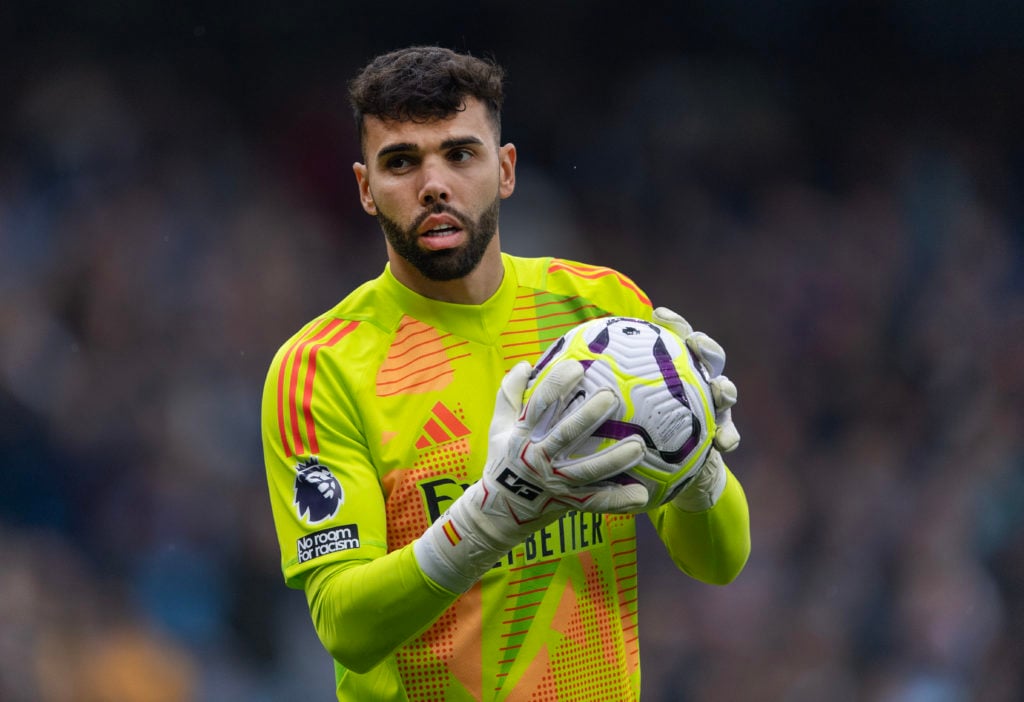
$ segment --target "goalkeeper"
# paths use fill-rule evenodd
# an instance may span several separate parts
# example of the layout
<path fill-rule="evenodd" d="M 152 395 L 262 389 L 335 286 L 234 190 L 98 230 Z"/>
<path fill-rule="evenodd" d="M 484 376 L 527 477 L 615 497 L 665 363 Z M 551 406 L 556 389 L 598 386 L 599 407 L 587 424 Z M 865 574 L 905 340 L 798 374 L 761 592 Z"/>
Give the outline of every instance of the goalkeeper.
<path fill-rule="evenodd" d="M 749 552 L 748 508 L 740 485 L 721 459 L 740 442 L 730 416 L 736 388 L 722 373 L 725 357 L 720 346 L 669 310 L 654 308 L 638 285 L 614 270 L 553 258 L 520 258 L 500 251 L 498 204 L 515 190 L 516 148 L 500 140 L 503 73 L 497 64 L 436 47 L 414 47 L 379 56 L 349 84 L 363 156 L 353 167 L 361 205 L 382 227 L 389 261 L 380 276 L 365 283 L 282 345 L 269 370 L 263 396 L 262 433 L 268 484 L 286 584 L 305 591 L 317 633 L 334 660 L 338 700 L 633 700 L 640 690 L 635 514 L 649 501 L 644 486 L 603 481 L 637 464 L 643 448 L 635 437 L 574 461 L 551 458 L 606 420 L 617 404 L 611 391 L 597 392 L 544 432 L 554 406 L 563 405 L 583 372 L 580 364 L 563 363 L 539 382 L 525 407 L 523 397 L 532 361 L 555 338 L 587 319 L 615 314 L 653 320 L 676 331 L 710 375 L 718 426 L 714 450 L 674 501 L 647 512 L 675 565 L 690 576 L 708 583 L 727 584 L 741 571 Z"/>

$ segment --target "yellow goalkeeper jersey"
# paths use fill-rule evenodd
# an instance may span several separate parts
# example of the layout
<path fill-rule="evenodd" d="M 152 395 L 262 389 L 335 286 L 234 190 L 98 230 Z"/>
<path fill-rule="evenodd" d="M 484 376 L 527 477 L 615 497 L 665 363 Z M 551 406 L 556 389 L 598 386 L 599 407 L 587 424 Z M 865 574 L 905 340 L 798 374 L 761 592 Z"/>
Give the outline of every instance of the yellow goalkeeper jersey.
<path fill-rule="evenodd" d="M 401 285 L 388 269 L 353 292 L 329 312 L 309 323 L 279 349 L 268 374 L 261 417 L 268 483 L 286 583 L 301 589 L 310 570 L 346 561 L 367 562 L 411 544 L 482 473 L 496 392 L 503 375 L 520 360 L 534 361 L 549 343 L 582 321 L 611 314 L 651 318 L 651 302 L 630 279 L 610 269 L 556 259 L 526 259 L 503 254 L 505 274 L 499 290 L 483 305 L 457 305 L 424 298 Z M 408 641 L 375 670 L 360 674 L 336 664 L 339 700 L 633 700 L 639 695 L 635 526 L 632 516 L 568 513 L 512 550 L 422 634 Z M 347 635 L 373 637 L 373 631 L 352 631 Z"/>

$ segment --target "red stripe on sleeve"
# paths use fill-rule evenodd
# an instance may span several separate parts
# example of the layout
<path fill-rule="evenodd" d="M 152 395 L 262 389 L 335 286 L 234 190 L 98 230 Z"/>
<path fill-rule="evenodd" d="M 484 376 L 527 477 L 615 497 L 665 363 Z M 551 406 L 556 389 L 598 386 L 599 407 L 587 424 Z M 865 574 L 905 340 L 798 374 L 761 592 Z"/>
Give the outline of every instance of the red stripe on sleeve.
<path fill-rule="evenodd" d="M 284 400 L 284 381 L 285 377 L 286 361 L 293 351 L 295 343 L 288 350 L 282 360 L 279 370 L 277 388 L 277 404 L 278 426 L 281 440 L 284 451 L 286 457 L 291 457 L 293 452 L 288 439 L 285 423 Z"/>
<path fill-rule="evenodd" d="M 277 402 L 278 424 L 283 449 L 286 457 L 290 457 L 295 454 L 288 438 L 288 431 L 286 425 L 285 398 L 294 396 L 290 393 L 286 395 L 285 390 L 285 379 L 289 359 L 292 358 L 303 339 L 302 335 L 292 343 L 283 356 L 279 370 L 277 388 Z"/>
<path fill-rule="evenodd" d="M 292 366 L 287 394 L 289 401 L 289 417 L 294 449 L 296 453 L 303 453 L 305 449 L 301 434 L 298 413 L 298 408 L 295 401 L 297 396 L 298 382 L 301 363 L 305 350 L 308 345 L 321 339 L 340 324 L 342 320 L 333 320 L 315 334 L 301 340 L 294 346 Z"/>
<path fill-rule="evenodd" d="M 589 279 L 598 279 L 610 275 L 614 276 L 622 286 L 632 291 L 644 305 L 651 306 L 651 301 L 631 279 L 613 269 L 581 265 L 575 266 L 569 265 L 563 261 L 556 259 L 549 268 L 549 272 L 563 270 L 582 278 Z"/>
<path fill-rule="evenodd" d="M 310 349 L 303 394 L 302 406 L 306 427 L 306 431 L 310 453 L 315 454 L 320 453 L 311 408 L 314 378 L 316 371 L 316 355 L 321 348 L 333 346 L 358 326 L 359 322 L 350 322 L 326 341 L 314 345 Z M 328 326 L 320 336 L 326 335 L 340 324 L 342 320 L 335 320 L 335 322 Z"/>

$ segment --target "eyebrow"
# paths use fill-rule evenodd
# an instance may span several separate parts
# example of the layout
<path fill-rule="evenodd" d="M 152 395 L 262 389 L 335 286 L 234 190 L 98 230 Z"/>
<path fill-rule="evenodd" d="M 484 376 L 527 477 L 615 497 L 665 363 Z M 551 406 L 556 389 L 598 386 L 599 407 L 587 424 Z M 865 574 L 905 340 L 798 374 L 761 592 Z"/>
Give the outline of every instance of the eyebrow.
<path fill-rule="evenodd" d="M 377 153 L 377 158 L 379 159 L 393 153 L 415 152 L 419 150 L 418 144 L 409 142 L 402 142 L 387 145 L 381 148 Z M 483 145 L 484 141 L 474 136 L 466 136 L 447 139 L 441 143 L 441 149 L 446 150 L 462 146 L 473 145 Z"/>

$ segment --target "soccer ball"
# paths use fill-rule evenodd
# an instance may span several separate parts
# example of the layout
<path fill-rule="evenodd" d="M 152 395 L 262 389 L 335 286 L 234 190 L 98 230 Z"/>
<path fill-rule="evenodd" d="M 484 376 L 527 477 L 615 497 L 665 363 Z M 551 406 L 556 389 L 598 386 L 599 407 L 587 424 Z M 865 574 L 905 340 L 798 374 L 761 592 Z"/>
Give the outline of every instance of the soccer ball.
<path fill-rule="evenodd" d="M 620 483 L 639 482 L 647 487 L 650 499 L 644 510 L 667 503 L 684 487 L 706 459 L 716 430 L 714 409 L 706 371 L 692 356 L 682 339 L 671 330 L 649 321 L 626 317 L 606 317 L 583 322 L 555 341 L 536 363 L 524 399 L 528 400 L 532 387 L 558 363 L 570 358 L 581 362 L 585 370 L 583 378 L 568 404 L 555 412 L 555 417 L 563 416 L 588 395 L 600 388 L 611 388 L 620 400 L 618 410 L 586 439 L 568 448 L 565 457 L 572 458 L 593 454 L 620 439 L 635 435 L 643 439 L 646 449 L 641 463 L 615 478 Z"/>

